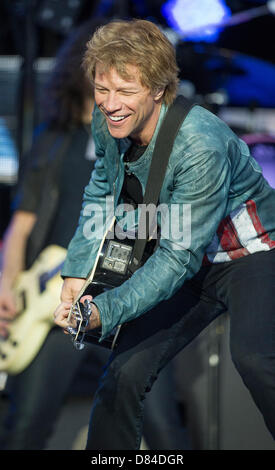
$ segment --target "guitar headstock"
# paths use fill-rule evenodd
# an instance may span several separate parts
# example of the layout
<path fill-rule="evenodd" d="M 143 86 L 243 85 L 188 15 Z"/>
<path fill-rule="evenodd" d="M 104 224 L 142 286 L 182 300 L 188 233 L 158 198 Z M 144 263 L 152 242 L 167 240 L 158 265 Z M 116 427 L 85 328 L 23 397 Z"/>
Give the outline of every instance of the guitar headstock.
<path fill-rule="evenodd" d="M 72 306 L 68 318 L 69 325 L 67 328 L 68 333 L 71 335 L 74 347 L 79 350 L 82 350 L 85 346 L 84 341 L 87 327 L 88 327 L 91 314 L 92 314 L 92 304 L 89 299 L 85 299 L 83 303 L 79 301 L 75 302 Z"/>

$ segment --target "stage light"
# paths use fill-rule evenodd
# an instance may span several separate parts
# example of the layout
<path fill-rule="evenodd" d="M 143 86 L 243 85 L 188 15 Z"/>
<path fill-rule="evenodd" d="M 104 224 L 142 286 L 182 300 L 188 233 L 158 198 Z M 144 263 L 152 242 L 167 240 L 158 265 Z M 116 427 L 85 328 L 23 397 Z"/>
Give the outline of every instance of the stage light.
<path fill-rule="evenodd" d="M 170 0 L 161 7 L 161 12 L 170 27 L 177 31 L 178 34 L 186 40 L 212 42 L 217 39 L 222 28 L 222 24 L 231 16 L 231 11 L 226 4 L 224 0 Z"/>

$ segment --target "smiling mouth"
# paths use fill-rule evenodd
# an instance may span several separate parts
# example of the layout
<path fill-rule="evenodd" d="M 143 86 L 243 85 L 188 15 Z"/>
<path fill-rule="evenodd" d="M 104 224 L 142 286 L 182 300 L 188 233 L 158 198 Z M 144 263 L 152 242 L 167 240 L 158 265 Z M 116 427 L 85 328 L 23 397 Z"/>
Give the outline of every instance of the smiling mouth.
<path fill-rule="evenodd" d="M 124 121 L 124 120 L 130 116 L 130 114 L 127 115 L 113 116 L 107 112 L 104 108 L 101 108 L 101 109 L 103 113 L 112 123 L 116 123 Z"/>
<path fill-rule="evenodd" d="M 116 122 L 124 120 L 126 117 L 129 117 L 127 116 L 111 116 L 109 115 L 108 117 L 111 121 Z"/>

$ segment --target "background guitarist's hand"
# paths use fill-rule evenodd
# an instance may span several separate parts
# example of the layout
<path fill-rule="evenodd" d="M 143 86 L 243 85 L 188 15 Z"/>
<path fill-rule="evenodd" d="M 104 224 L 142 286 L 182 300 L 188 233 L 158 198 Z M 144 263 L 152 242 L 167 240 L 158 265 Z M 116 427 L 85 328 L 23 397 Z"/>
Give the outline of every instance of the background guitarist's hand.
<path fill-rule="evenodd" d="M 15 318 L 17 312 L 15 299 L 13 289 L 14 284 L 18 275 L 24 270 L 25 251 L 27 240 L 36 220 L 36 215 L 30 212 L 20 211 L 15 211 L 5 235 L 4 240 L 2 256 L 2 269 L 0 287 L 0 335 L 7 337 L 8 335 L 8 328 L 9 322 Z"/>

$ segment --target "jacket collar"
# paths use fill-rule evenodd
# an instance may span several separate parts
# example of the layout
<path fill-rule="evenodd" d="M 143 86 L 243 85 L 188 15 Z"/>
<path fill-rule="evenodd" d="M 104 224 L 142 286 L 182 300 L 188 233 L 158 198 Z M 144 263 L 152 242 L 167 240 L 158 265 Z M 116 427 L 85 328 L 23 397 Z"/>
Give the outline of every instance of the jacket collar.
<path fill-rule="evenodd" d="M 164 103 L 163 103 L 161 107 L 160 113 L 156 127 L 154 133 L 150 142 L 146 150 L 146 154 L 147 152 L 149 153 L 153 150 L 158 133 L 160 127 L 165 115 L 168 108 Z M 129 148 L 131 144 L 131 140 L 127 137 L 128 138 L 118 139 L 114 139 L 117 140 L 117 143 L 120 154 L 125 154 L 125 153 Z"/>

